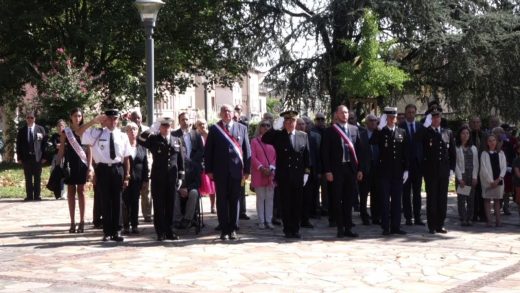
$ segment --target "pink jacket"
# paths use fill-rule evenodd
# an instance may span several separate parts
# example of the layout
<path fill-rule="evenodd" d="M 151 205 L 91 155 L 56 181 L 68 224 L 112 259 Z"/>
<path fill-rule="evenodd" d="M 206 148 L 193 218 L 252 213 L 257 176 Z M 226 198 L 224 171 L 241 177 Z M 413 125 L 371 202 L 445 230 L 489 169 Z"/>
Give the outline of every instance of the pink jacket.
<path fill-rule="evenodd" d="M 267 177 L 262 174 L 259 169 L 261 167 L 265 167 L 276 166 L 276 155 L 274 147 L 272 145 L 266 144 L 261 142 L 260 137 L 252 139 L 251 146 L 251 185 L 256 188 L 257 187 L 274 186 L 273 180 L 274 178 L 274 172 L 271 176 Z"/>

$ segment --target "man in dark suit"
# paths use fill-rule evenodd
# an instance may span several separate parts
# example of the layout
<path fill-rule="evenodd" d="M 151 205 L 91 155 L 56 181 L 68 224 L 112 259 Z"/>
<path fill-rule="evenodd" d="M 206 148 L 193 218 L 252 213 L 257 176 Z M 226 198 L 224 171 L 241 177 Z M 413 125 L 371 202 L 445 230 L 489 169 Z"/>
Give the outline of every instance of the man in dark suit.
<path fill-rule="evenodd" d="M 360 184 L 361 210 L 360 208 L 363 224 L 367 225 L 368 224 L 363 216 L 369 214 L 366 210 L 368 192 L 370 192 L 370 207 L 372 223 L 380 225 L 381 223 L 381 191 L 379 179 L 380 170 L 379 169 L 379 146 L 371 144 L 366 145 L 362 144 L 367 150 L 368 154 L 366 155 L 367 161 L 366 173 L 364 173 L 363 179 Z M 366 118 L 366 135 L 369 142 L 377 131 L 378 119 L 375 115 L 369 114 Z M 362 134 L 362 141 L 364 141 L 363 136 Z"/>
<path fill-rule="evenodd" d="M 298 118 L 297 121 L 296 130 L 301 131 L 307 133 L 309 144 L 310 170 L 309 178 L 304 188 L 302 211 L 300 226 L 303 228 L 314 228 L 314 227 L 309 220 L 311 212 L 312 203 L 314 200 L 313 195 L 316 184 L 317 177 L 315 168 L 317 161 L 320 157 L 319 150 L 319 144 L 321 139 L 318 133 L 314 132 L 307 132 L 307 126 L 306 121 L 302 118 Z"/>
<path fill-rule="evenodd" d="M 352 204 L 356 189 L 357 181 L 363 180 L 363 175 L 364 163 L 362 159 L 362 144 L 357 127 L 347 123 L 349 115 L 348 107 L 341 105 L 336 109 L 335 114 L 336 122 L 324 132 L 322 143 L 322 149 L 323 171 L 327 181 L 331 183 L 331 189 L 336 222 L 337 226 L 337 238 L 347 237 L 357 237 L 358 235 L 352 232 Z"/>
<path fill-rule="evenodd" d="M 47 134 L 43 127 L 35 123 L 35 115 L 32 111 L 25 114 L 27 125 L 20 129 L 17 136 L 16 145 L 17 159 L 23 166 L 25 180 L 26 196 L 25 201 L 37 200 L 41 200 L 41 180 L 42 166 L 45 162 L 44 156 L 46 148 Z"/>
<path fill-rule="evenodd" d="M 305 122 L 305 132 L 307 133 L 309 141 L 310 162 L 311 166 L 311 173 L 309 177 L 309 181 L 305 187 L 310 194 L 309 199 L 310 199 L 309 208 L 309 218 L 319 218 L 321 214 L 320 207 L 320 198 L 319 192 L 321 176 L 322 173 L 321 168 L 321 134 L 313 130 L 312 120 L 308 117 L 302 117 Z"/>
<path fill-rule="evenodd" d="M 248 178 L 250 173 L 250 166 L 251 152 L 247 129 L 244 125 L 233 121 L 232 117 L 233 109 L 230 105 L 222 105 L 220 111 L 221 121 L 210 127 L 205 147 L 205 165 L 206 173 L 210 179 L 215 180 L 217 201 L 217 214 L 221 230 L 221 235 L 220 237 L 223 241 L 228 239 L 233 240 L 237 239 L 236 231 L 237 227 L 238 206 L 242 188 L 244 183 Z"/>
<path fill-rule="evenodd" d="M 448 233 L 444 227 L 444 222 L 446 217 L 448 185 L 449 185 L 450 170 L 454 171 L 456 162 L 455 140 L 451 130 L 441 127 L 441 108 L 435 108 L 430 112 L 431 118 L 427 118 L 425 128 L 419 137 L 418 137 L 423 146 L 423 171 L 427 196 L 427 225 L 431 234 L 438 233 Z M 431 119 L 431 125 L 427 126 L 430 119 Z"/>
<path fill-rule="evenodd" d="M 368 194 L 370 190 L 371 180 L 370 179 L 371 174 L 372 150 L 373 146 L 369 144 L 369 140 L 373 132 L 373 128 L 370 132 L 370 137 L 368 128 L 358 127 L 359 131 L 359 135 L 361 140 L 362 150 L 360 153 L 360 159 L 363 163 L 364 169 L 362 170 L 363 176 L 362 180 L 358 182 L 359 203 L 359 207 L 360 215 L 363 225 L 370 225 L 370 216 L 367 209 L 368 198 Z M 367 126 L 371 126 L 372 122 L 370 119 L 373 118 L 377 119 L 374 115 L 370 115 L 365 118 L 367 122 Z M 371 207 L 374 202 L 371 198 Z"/>
<path fill-rule="evenodd" d="M 301 238 L 299 231 L 302 211 L 304 187 L 308 180 L 310 172 L 310 167 L 309 146 L 307 134 L 304 132 L 296 130 L 296 120 L 299 112 L 289 110 L 280 114 L 284 119 L 283 130 L 277 130 L 271 129 L 262 136 L 262 142 L 273 145 L 275 149 L 277 158 L 276 163 L 275 179 L 278 186 L 281 199 L 282 210 L 283 230 L 286 238 Z"/>
<path fill-rule="evenodd" d="M 401 200 L 403 183 L 407 181 L 408 177 L 409 161 L 408 157 L 409 153 L 409 145 L 405 130 L 396 125 L 397 108 L 393 107 L 385 107 L 384 112 L 386 118 L 382 117 L 378 131 L 372 136 L 371 143 L 377 145 L 380 153 L 379 157 L 380 183 L 382 188 L 381 193 L 381 226 L 383 231 L 382 235 L 398 234 L 403 235 L 407 233 L 400 228 L 401 216 Z"/>
<path fill-rule="evenodd" d="M 183 146 L 182 150 L 183 152 L 185 168 L 185 178 L 180 189 L 175 198 L 174 215 L 174 221 L 179 228 L 187 228 L 191 225 L 198 200 L 198 192 L 201 182 L 202 165 L 204 154 L 204 147 L 201 135 L 191 128 L 188 115 L 184 111 L 178 116 L 180 128 L 172 132 L 173 136 L 180 138 Z M 181 202 L 185 201 L 185 207 L 183 215 L 181 212 Z"/>
<path fill-rule="evenodd" d="M 423 125 L 415 121 L 415 118 L 417 109 L 414 104 L 410 104 L 405 107 L 405 121 L 398 126 L 405 130 L 409 145 L 409 178 L 404 184 L 402 202 L 404 216 L 406 220 L 406 225 L 424 225 L 421 219 L 421 206 L 422 202 L 421 198 L 422 176 L 421 168 L 422 158 L 422 144 L 417 142 L 416 138 L 416 134 L 422 131 Z M 412 223 L 412 215 L 414 219 Z"/>

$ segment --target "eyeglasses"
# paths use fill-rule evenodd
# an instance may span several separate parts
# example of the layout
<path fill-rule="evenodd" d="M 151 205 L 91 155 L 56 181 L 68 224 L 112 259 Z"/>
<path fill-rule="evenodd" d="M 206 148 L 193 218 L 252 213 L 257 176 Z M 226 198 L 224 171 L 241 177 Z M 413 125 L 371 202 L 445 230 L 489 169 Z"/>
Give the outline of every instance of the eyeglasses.
<path fill-rule="evenodd" d="M 262 127 L 266 127 L 270 128 L 271 126 L 272 125 L 268 124 L 263 123 L 259 125 Z"/>
<path fill-rule="evenodd" d="M 34 119 L 36 117 L 26 117 L 26 119 Z"/>

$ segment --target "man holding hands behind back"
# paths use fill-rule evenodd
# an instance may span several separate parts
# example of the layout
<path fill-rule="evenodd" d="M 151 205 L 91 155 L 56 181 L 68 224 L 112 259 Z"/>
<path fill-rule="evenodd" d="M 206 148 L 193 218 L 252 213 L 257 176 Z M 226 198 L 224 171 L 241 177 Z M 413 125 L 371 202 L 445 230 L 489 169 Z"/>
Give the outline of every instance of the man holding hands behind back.
<path fill-rule="evenodd" d="M 222 105 L 220 109 L 220 116 L 221 120 L 214 125 L 210 127 L 205 148 L 205 169 L 207 176 L 215 182 L 216 187 L 217 209 L 217 214 L 221 229 L 220 240 L 233 240 L 237 239 L 236 229 L 237 230 L 238 205 L 241 194 L 242 186 L 248 178 L 250 173 L 250 168 L 251 150 L 246 126 L 233 121 L 233 108 L 229 105 Z"/>

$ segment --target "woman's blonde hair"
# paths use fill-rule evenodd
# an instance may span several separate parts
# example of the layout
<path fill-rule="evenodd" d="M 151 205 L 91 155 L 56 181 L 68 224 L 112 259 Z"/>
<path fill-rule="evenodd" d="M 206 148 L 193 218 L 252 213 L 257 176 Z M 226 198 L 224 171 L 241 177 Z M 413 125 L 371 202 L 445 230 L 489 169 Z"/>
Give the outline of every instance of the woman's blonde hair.
<path fill-rule="evenodd" d="M 124 131 L 126 132 L 131 129 L 136 128 L 134 129 L 138 129 L 138 127 L 136 123 L 132 122 L 128 122 L 126 126 L 124 127 Z"/>

